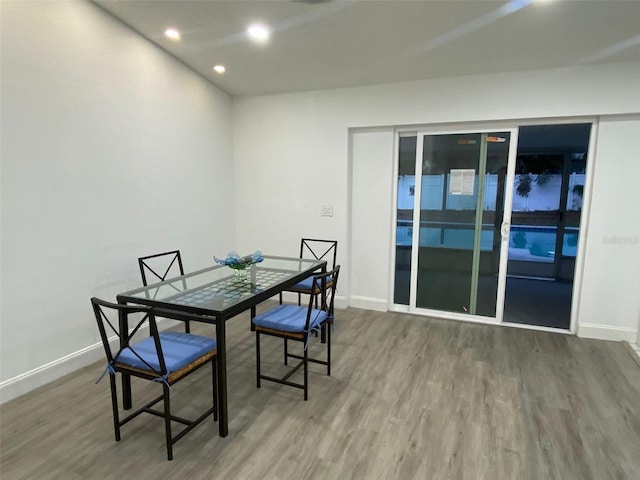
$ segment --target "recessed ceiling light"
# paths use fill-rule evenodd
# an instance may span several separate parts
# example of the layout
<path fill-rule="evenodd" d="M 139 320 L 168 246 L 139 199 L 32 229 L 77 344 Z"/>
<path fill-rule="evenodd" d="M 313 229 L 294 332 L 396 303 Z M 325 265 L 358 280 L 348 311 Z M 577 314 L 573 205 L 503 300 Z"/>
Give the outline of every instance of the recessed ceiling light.
<path fill-rule="evenodd" d="M 226 69 L 224 65 L 215 65 L 213 68 L 213 70 L 219 74 L 221 74 L 225 73 Z"/>
<path fill-rule="evenodd" d="M 174 41 L 179 41 L 181 37 L 180 33 L 177 29 L 173 28 L 167 28 L 164 33 L 165 36 L 170 39 Z"/>
<path fill-rule="evenodd" d="M 259 24 L 252 24 L 247 27 L 247 32 L 250 37 L 258 41 L 265 41 L 269 38 L 270 34 L 269 30 L 266 26 Z"/>

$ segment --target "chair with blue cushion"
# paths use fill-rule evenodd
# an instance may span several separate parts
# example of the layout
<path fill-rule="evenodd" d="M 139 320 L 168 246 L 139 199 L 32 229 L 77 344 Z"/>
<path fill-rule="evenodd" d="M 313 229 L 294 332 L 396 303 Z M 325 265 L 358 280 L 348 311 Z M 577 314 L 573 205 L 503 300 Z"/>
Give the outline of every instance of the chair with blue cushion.
<path fill-rule="evenodd" d="M 213 415 L 213 421 L 217 421 L 217 373 L 216 360 L 217 348 L 215 340 L 197 335 L 174 331 L 158 332 L 154 313 L 151 307 L 115 304 L 93 297 L 91 301 L 107 359 L 107 366 L 104 374 L 109 373 L 115 436 L 116 441 L 120 441 L 120 428 L 141 413 L 147 413 L 164 418 L 165 426 L 167 455 L 168 461 L 173 459 L 173 444 L 209 416 Z M 213 389 L 213 406 L 195 420 L 188 420 L 171 414 L 170 405 L 170 387 L 206 364 L 211 364 Z M 118 373 L 157 382 L 162 386 L 163 393 L 121 420 L 119 416 L 116 385 L 116 375 Z M 121 331 L 118 319 L 123 315 L 128 315 L 130 319 L 135 314 L 142 317 L 131 330 Z M 172 432 L 172 422 L 177 422 L 187 426 L 174 436 Z M 110 346 L 110 334 L 114 332 L 119 341 L 117 349 Z M 158 410 L 151 408 L 162 400 L 164 409 Z M 142 337 L 141 341 L 135 341 L 134 337 Z M 148 329 L 150 336 L 142 335 Z"/>
<path fill-rule="evenodd" d="M 151 283 L 157 283 L 173 277 L 184 275 L 184 271 L 180 251 L 175 250 L 162 253 L 141 257 L 138 258 L 138 262 L 143 284 L 144 287 Z M 188 320 L 183 320 L 185 324 L 185 332 L 190 333 L 190 324 Z M 168 318 L 172 318 L 170 316 L 164 315 Z"/>
<path fill-rule="evenodd" d="M 337 241 L 333 240 L 302 238 L 300 246 L 300 258 L 323 260 L 327 260 L 328 269 L 333 269 L 336 267 L 337 251 Z M 317 297 L 320 291 L 314 291 L 312 287 L 312 278 L 311 276 L 284 291 L 298 293 L 298 305 L 301 305 L 301 298 L 303 294 L 310 295 Z M 280 302 L 282 305 L 282 294 L 280 294 Z"/>
<path fill-rule="evenodd" d="M 334 301 L 340 267 L 339 265 L 329 272 L 318 274 L 312 276 L 311 287 L 313 292 L 317 291 L 320 302 L 316 308 L 317 296 L 309 295 L 309 302 L 307 306 L 301 306 L 290 304 L 281 304 L 253 318 L 252 322 L 255 327 L 256 337 L 257 386 L 261 388 L 261 380 L 266 380 L 303 389 L 304 393 L 304 400 L 308 399 L 308 362 L 325 365 L 327 369 L 327 375 L 330 375 L 331 361 L 331 327 L 334 317 Z M 301 360 L 281 378 L 263 375 L 261 369 L 260 339 L 261 335 L 265 335 L 284 338 L 284 364 L 287 365 L 289 357 Z M 309 344 L 313 333 L 325 328 L 327 332 L 327 351 L 326 360 L 309 358 L 308 353 Z M 303 350 L 302 355 L 289 352 L 288 345 L 289 340 L 301 343 Z M 295 383 L 288 379 L 302 367 L 303 369 L 303 383 Z"/>

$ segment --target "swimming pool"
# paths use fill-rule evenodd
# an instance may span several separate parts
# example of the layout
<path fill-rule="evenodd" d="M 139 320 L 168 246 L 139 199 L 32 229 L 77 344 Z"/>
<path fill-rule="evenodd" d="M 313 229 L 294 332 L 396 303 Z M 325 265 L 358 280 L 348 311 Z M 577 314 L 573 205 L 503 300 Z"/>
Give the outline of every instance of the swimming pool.
<path fill-rule="evenodd" d="M 517 225 L 511 227 L 509 245 L 509 258 L 516 257 L 522 260 L 538 261 L 551 260 L 555 257 L 555 246 L 557 231 L 556 227 L 546 227 Z M 474 241 L 474 232 L 473 225 L 456 223 L 441 223 L 421 222 L 419 243 L 421 247 L 430 247 L 472 250 Z M 576 257 L 579 228 L 568 226 L 565 230 L 562 249 L 562 256 Z M 413 233 L 412 222 L 408 221 L 399 221 L 396 230 L 396 246 L 411 246 Z M 495 231 L 493 225 L 483 225 L 480 242 L 480 251 L 491 251 L 493 247 Z M 529 252 L 522 256 L 521 252 Z"/>

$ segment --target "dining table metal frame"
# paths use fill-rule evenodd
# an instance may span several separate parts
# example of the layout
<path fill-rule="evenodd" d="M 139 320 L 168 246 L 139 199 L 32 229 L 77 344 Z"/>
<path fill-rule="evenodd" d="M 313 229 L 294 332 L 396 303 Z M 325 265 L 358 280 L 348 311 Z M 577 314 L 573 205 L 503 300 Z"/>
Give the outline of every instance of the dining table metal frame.
<path fill-rule="evenodd" d="M 251 266 L 243 274 L 238 274 L 226 266 L 216 265 L 160 282 L 125 292 L 117 295 L 117 302 L 121 304 L 139 304 L 153 306 L 156 316 L 185 321 L 195 321 L 215 325 L 217 346 L 219 435 L 224 438 L 228 435 L 227 368 L 226 322 L 241 313 L 251 309 L 251 318 L 255 316 L 257 305 L 315 273 L 326 272 L 327 264 L 322 260 L 274 256 L 264 256 L 264 261 Z M 130 409 L 132 405 L 131 382 L 129 375 L 122 374 L 123 404 L 124 409 Z M 127 313 L 122 313 L 119 318 L 120 331 L 129 331 Z"/>

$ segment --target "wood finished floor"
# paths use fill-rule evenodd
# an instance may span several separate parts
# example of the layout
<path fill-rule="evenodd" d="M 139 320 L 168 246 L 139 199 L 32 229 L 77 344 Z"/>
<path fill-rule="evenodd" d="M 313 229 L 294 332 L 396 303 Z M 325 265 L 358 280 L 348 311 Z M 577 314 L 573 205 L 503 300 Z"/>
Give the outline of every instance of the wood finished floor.
<path fill-rule="evenodd" d="M 107 380 L 94 384 L 105 363 L 96 363 L 1 406 L 1 480 L 24 479 L 283 479 L 563 479 L 640 479 L 640 369 L 621 343 L 581 339 L 565 335 L 422 318 L 400 314 L 351 309 L 338 311 L 334 333 L 332 377 L 322 374 L 320 366 L 311 366 L 309 401 L 303 402 L 301 390 L 265 382 L 260 390 L 255 388 L 255 343 L 244 315 L 229 323 L 229 437 L 219 438 L 216 424 L 207 420 L 175 445 L 173 462 L 166 461 L 163 420 L 145 414 L 124 427 L 122 441 L 114 442 Z M 173 387 L 172 400 L 176 413 L 186 415 L 205 409 L 211 393 L 209 370 L 204 369 Z M 281 343 L 271 337 L 262 341 L 265 371 L 281 371 Z M 159 392 L 159 386 L 134 383 L 134 402 Z M 198 334 L 212 327 L 196 326 Z"/>

